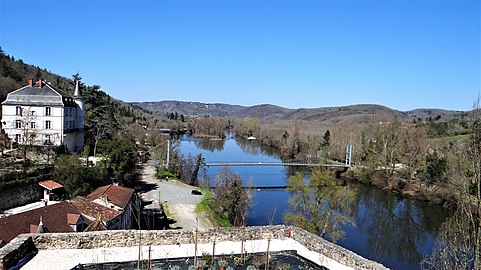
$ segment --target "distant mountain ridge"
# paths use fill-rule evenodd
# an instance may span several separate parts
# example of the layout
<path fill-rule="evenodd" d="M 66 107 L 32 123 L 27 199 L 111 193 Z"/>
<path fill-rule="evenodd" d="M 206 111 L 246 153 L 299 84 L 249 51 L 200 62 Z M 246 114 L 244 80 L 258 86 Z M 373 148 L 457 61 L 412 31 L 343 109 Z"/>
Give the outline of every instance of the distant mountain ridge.
<path fill-rule="evenodd" d="M 404 112 L 392 109 L 386 106 L 371 104 L 363 104 L 335 107 L 308 108 L 291 109 L 269 104 L 265 104 L 250 106 L 233 105 L 220 103 L 208 103 L 167 100 L 168 101 L 146 102 L 133 102 L 132 104 L 159 114 L 163 114 L 175 112 L 186 116 L 197 117 L 201 116 L 230 117 L 234 118 L 241 117 L 252 117 L 264 120 L 290 120 L 295 119 L 309 121 L 325 121 L 336 122 L 349 120 L 359 122 L 372 121 L 376 119 L 389 118 L 397 117 L 398 119 L 408 121 L 419 118 L 437 117 L 448 118 L 460 115 L 466 112 L 438 109 L 416 109 Z"/>

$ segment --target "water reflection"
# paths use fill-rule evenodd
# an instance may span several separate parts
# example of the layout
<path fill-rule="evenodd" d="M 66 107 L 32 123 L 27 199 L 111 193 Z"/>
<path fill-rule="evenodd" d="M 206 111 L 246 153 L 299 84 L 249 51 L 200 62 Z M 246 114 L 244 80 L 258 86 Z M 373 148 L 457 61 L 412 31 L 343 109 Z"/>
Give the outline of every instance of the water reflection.
<path fill-rule="evenodd" d="M 244 153 L 257 156 L 261 155 L 265 155 L 271 157 L 279 158 L 279 154 L 277 150 L 272 147 L 261 144 L 260 142 L 256 140 L 252 140 L 236 139 L 236 142 L 239 147 Z"/>
<path fill-rule="evenodd" d="M 225 140 L 221 139 L 223 140 L 203 139 L 198 139 L 193 142 L 195 142 L 195 146 L 201 149 L 206 150 L 211 152 L 218 151 L 222 151 L 224 150 Z"/>
<path fill-rule="evenodd" d="M 438 232 L 439 226 L 447 217 L 449 213 L 440 207 L 397 197 L 390 193 L 357 184 L 352 184 L 356 187 L 355 198 L 351 205 L 352 211 L 348 212 L 352 214 L 351 218 L 357 226 L 357 231 L 367 236 L 367 256 L 371 259 L 385 263 L 396 269 L 419 269 L 418 265 L 427 251 L 425 245 L 426 242 L 430 242 Z M 350 236 L 355 239 L 356 235 Z"/>

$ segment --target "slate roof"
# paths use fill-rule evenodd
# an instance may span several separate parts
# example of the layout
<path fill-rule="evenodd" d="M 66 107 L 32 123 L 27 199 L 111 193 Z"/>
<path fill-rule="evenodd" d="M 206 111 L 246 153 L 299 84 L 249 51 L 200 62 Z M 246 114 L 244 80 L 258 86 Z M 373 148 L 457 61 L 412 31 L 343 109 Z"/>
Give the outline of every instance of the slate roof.
<path fill-rule="evenodd" d="M 69 200 L 72 205 L 87 218 L 92 221 L 95 220 L 98 215 L 101 215 L 102 219 L 108 222 L 116 217 L 121 214 L 121 212 L 93 202 L 88 199 L 84 197 L 79 196 Z"/>
<path fill-rule="evenodd" d="M 51 191 L 56 189 L 60 189 L 64 187 L 64 186 L 52 180 L 46 180 L 42 181 L 39 181 L 38 184 L 43 187 Z"/>
<path fill-rule="evenodd" d="M 31 228 L 38 227 L 40 221 L 40 217 L 42 217 L 42 221 L 45 227 L 52 233 L 63 232 L 74 232 L 73 228 L 68 225 L 68 214 L 75 214 L 79 215 L 82 214 L 67 201 L 51 205 L 50 205 L 21 213 L 0 218 L 0 238 L 8 242 L 9 242 L 18 235 L 24 233 L 31 233 Z"/>
<path fill-rule="evenodd" d="M 91 193 L 87 197 L 88 199 L 93 200 L 101 198 L 106 196 L 108 201 L 115 205 L 115 206 L 119 207 L 123 209 L 127 206 L 133 195 L 134 191 L 133 189 L 110 184 L 112 185 L 103 186 L 98 188 Z"/>
<path fill-rule="evenodd" d="M 75 106 L 74 98 L 66 92 L 62 90 L 56 88 L 50 84 L 43 82 L 42 88 L 37 86 L 39 86 L 38 81 L 35 85 L 31 86 L 25 86 L 12 92 L 8 94 L 6 99 L 1 105 L 24 105 L 53 106 Z"/>

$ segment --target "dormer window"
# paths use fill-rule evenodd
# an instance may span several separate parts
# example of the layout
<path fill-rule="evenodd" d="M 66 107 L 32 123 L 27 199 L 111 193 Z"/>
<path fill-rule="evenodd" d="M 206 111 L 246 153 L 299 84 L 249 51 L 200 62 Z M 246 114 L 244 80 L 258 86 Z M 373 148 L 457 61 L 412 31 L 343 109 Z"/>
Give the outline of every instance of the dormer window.
<path fill-rule="evenodd" d="M 46 107 L 45 110 L 45 114 L 46 116 L 50 116 L 51 114 L 51 107 Z"/>

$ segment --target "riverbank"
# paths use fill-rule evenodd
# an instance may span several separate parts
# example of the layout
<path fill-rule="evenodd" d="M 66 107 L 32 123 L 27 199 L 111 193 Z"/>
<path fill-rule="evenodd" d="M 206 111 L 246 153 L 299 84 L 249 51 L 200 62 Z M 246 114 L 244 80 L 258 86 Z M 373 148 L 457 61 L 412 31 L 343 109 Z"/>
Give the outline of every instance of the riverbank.
<path fill-rule="evenodd" d="M 394 177 L 390 180 L 386 179 L 381 171 L 375 171 L 359 167 L 353 167 L 341 176 L 343 178 L 350 181 L 354 181 L 386 191 L 401 195 L 403 197 L 439 205 L 446 208 L 455 208 L 456 204 L 456 193 L 446 187 L 437 185 L 432 185 L 430 186 L 417 180 L 409 180 L 399 177 Z"/>
<path fill-rule="evenodd" d="M 203 139 L 217 140 L 221 140 L 225 139 L 225 135 L 224 137 L 219 137 L 221 136 L 207 134 L 197 133 L 193 133 L 192 135 L 194 138 Z"/>

